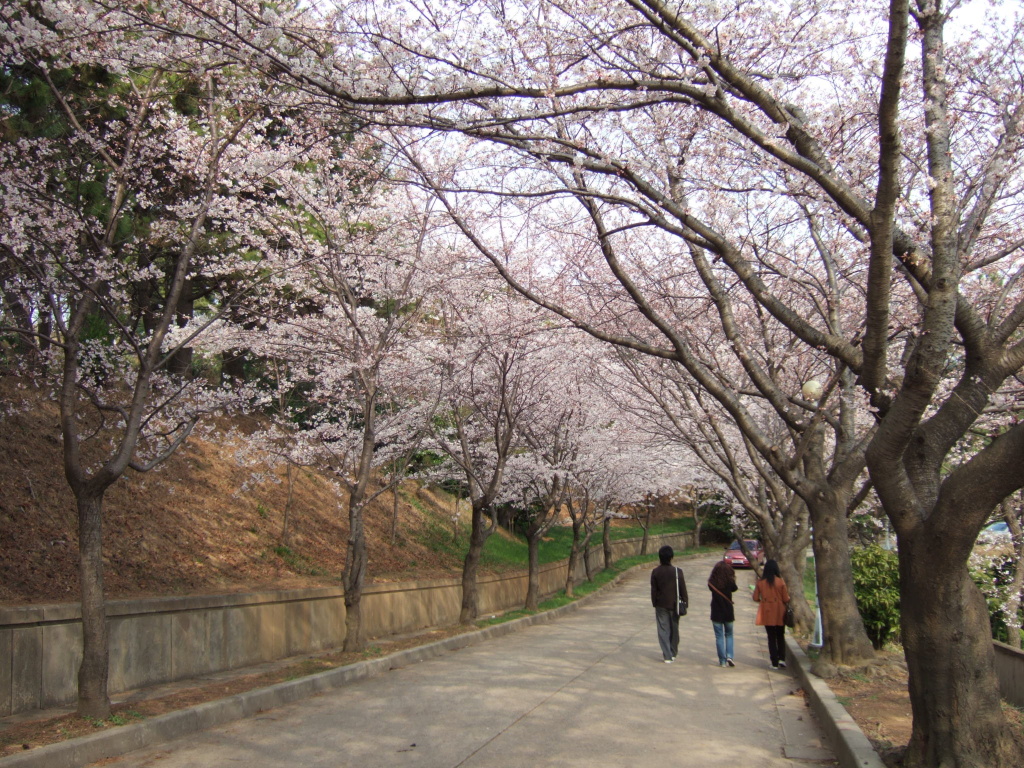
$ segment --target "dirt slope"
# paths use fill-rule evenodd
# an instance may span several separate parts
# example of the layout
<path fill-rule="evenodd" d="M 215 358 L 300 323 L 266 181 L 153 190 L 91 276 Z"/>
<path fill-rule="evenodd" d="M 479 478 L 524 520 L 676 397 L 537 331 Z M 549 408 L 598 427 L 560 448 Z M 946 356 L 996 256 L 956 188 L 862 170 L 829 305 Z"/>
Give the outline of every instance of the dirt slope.
<path fill-rule="evenodd" d="M 130 472 L 108 491 L 105 508 L 106 587 L 111 598 L 338 584 L 344 564 L 347 523 L 343 501 L 326 475 L 303 469 L 296 478 L 287 548 L 282 548 L 281 533 L 288 488 L 284 482 L 262 481 L 250 490 L 239 492 L 252 478 L 252 471 L 237 464 L 232 444 L 193 439 L 159 469 L 146 474 Z M 17 388 L 14 381 L 0 380 L 0 604 L 77 601 L 77 519 L 73 500 L 63 475 L 57 405 L 36 392 Z M 457 572 L 461 564 L 451 556 L 434 553 L 422 541 L 446 523 L 452 500 L 406 483 L 400 493 L 398 536 L 391 540 L 393 498 L 389 492 L 381 496 L 366 515 L 371 580 L 388 579 L 413 561 L 419 576 L 442 576 Z"/>

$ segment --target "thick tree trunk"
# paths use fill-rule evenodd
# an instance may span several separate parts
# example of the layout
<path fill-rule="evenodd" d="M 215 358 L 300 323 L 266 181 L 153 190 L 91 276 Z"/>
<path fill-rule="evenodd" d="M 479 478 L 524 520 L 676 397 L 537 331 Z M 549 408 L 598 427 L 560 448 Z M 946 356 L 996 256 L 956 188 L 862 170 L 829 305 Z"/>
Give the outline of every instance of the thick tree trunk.
<path fill-rule="evenodd" d="M 1024 765 L 1024 745 L 1016 742 L 1006 725 L 994 672 L 994 654 L 985 599 L 971 579 L 961 558 L 943 550 L 942 535 L 925 536 L 920 525 L 913 536 L 899 536 L 901 591 L 901 627 L 904 650 L 909 670 L 909 687 L 913 717 L 913 731 L 903 764 L 904 768 L 1006 768 Z"/>
<path fill-rule="evenodd" d="M 460 615 L 460 624 L 468 624 L 474 621 L 478 615 L 478 601 L 477 578 L 482 551 L 491 530 L 485 523 L 484 509 L 474 501 L 472 513 L 471 529 L 469 546 L 464 562 L 462 578 L 462 601 Z"/>
<path fill-rule="evenodd" d="M 871 659 L 876 655 L 865 630 L 855 600 L 849 550 L 845 501 L 841 497 L 824 489 L 818 494 L 815 502 L 808 505 L 811 518 L 818 590 L 818 600 L 822 618 L 824 647 L 822 655 L 836 665 L 855 665 Z M 794 584 L 791 592 L 795 589 L 802 590 L 802 584 Z"/>
<path fill-rule="evenodd" d="M 108 692 L 109 655 L 105 605 L 102 551 L 102 496 L 80 495 L 77 502 L 79 522 L 79 552 L 81 604 L 83 635 L 83 656 L 78 677 L 79 686 L 77 711 L 80 716 L 104 720 L 110 716 L 110 703 Z"/>

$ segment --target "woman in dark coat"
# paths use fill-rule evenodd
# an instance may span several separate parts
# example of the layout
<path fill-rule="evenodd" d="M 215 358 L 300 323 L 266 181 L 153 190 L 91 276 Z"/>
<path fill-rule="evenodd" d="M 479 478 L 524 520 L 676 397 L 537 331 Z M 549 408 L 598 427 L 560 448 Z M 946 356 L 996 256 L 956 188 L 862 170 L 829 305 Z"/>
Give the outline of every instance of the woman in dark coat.
<path fill-rule="evenodd" d="M 734 607 L 732 595 L 737 589 L 734 570 L 730 564 L 722 560 L 715 565 L 708 580 L 708 586 L 711 593 L 711 620 L 714 629 L 719 667 L 735 667 L 733 658 L 734 646 Z"/>
<path fill-rule="evenodd" d="M 781 576 L 777 561 L 768 559 L 765 564 L 762 579 L 758 580 L 752 599 L 759 604 L 755 625 L 764 626 L 767 634 L 769 654 L 772 668 L 785 668 L 784 616 L 790 597 L 787 586 Z"/>

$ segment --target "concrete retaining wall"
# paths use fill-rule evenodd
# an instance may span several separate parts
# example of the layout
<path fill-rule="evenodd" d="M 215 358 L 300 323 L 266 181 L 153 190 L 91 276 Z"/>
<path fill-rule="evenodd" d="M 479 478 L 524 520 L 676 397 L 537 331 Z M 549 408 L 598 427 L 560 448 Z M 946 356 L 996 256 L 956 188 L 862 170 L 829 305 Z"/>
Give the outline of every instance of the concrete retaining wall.
<path fill-rule="evenodd" d="M 995 670 L 999 682 L 1000 692 L 1003 699 L 1017 707 L 1024 707 L 1024 652 L 1001 642 L 994 641 L 995 657 Z"/>
<path fill-rule="evenodd" d="M 112 601 L 107 606 L 110 655 L 109 692 L 116 693 L 342 646 L 345 635 L 344 591 L 339 587 L 254 593 Z M 82 636 L 79 605 L 63 604 L 0 609 L 0 716 L 74 703 L 77 697 L 77 674 L 81 659 Z M 363 625 L 367 637 L 379 637 L 457 623 L 461 605 L 460 579 L 367 585 L 362 597 Z M 522 606 L 525 600 L 528 578 L 525 571 L 479 578 L 478 608 L 482 616 Z M 540 575 L 541 593 L 549 596 L 565 586 L 567 561 L 543 566 Z M 649 552 L 667 543 L 680 550 L 692 544 L 692 533 L 651 537 Z M 640 553 L 641 539 L 613 541 L 613 560 Z M 599 542 L 586 553 L 594 572 L 603 567 L 603 553 Z M 573 577 L 577 583 L 587 577 L 582 562 Z"/>

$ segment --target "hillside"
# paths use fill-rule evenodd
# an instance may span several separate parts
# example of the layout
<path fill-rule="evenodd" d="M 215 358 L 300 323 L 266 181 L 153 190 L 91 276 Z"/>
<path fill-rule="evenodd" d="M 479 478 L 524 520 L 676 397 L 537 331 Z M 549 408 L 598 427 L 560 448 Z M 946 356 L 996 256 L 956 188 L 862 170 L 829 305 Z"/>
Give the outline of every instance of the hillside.
<path fill-rule="evenodd" d="M 145 474 L 130 472 L 110 489 L 106 497 L 104 543 L 107 591 L 110 598 L 248 590 L 265 588 L 338 585 L 344 564 L 347 529 L 346 513 L 328 478 L 312 470 L 300 470 L 295 484 L 287 547 L 280 540 L 288 488 L 284 482 L 263 481 L 249 490 L 238 492 L 253 480 L 252 470 L 238 466 L 232 444 L 193 438 L 160 468 Z M 63 475 L 57 406 L 37 392 L 16 388 L 10 379 L 0 381 L 0 605 L 78 600 L 76 510 Z M 385 492 L 367 511 L 370 580 L 394 579 L 412 566 L 418 578 L 456 574 L 461 565 L 456 553 L 425 543 L 449 533 L 453 499 L 406 482 L 399 494 L 397 535 L 392 542 L 393 495 Z"/>

